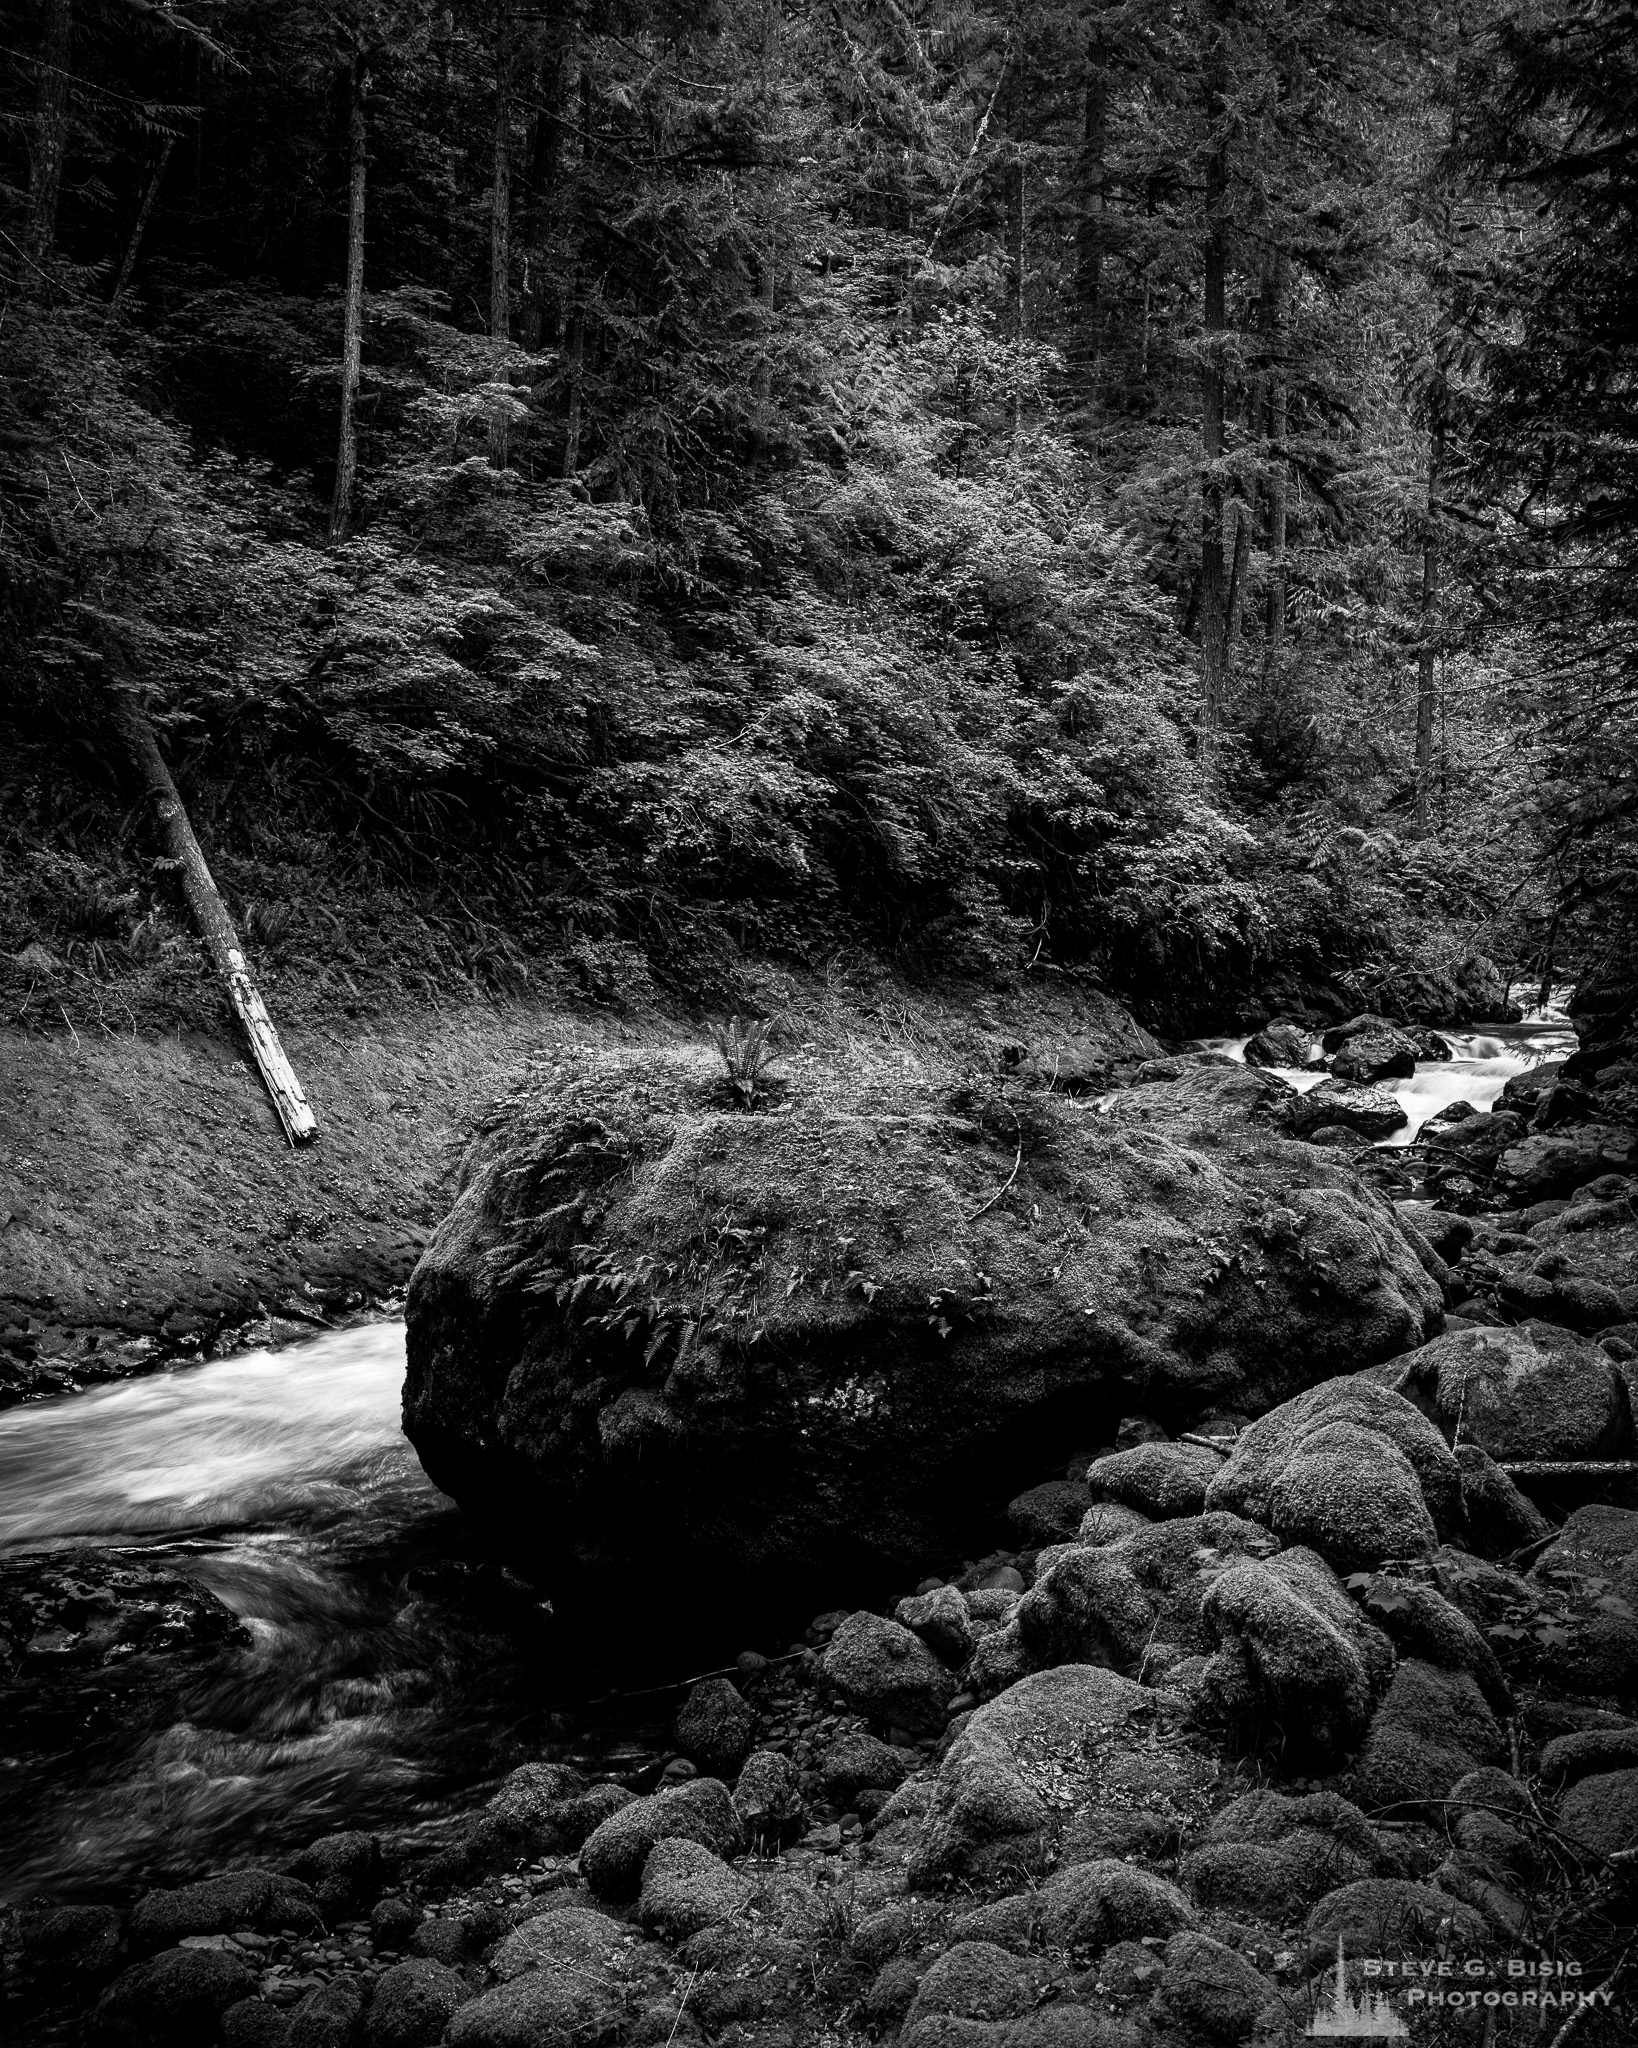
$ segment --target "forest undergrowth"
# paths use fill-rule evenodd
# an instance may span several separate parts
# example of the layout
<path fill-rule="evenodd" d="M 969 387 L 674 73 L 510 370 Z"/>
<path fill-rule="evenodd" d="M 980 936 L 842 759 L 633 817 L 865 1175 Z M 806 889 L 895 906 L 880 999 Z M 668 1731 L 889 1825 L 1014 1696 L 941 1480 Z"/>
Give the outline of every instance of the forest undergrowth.
<path fill-rule="evenodd" d="M 1125 996 L 1152 1027 L 1184 1032 L 1284 1008 L 1381 1009 L 1436 1022 L 1498 1012 L 1510 983 L 1588 964 L 1628 877 L 1620 690 L 1595 714 L 1560 660 L 1566 576 L 1596 582 L 1596 549 L 1507 512 L 1502 410 L 1524 386 L 1482 287 L 1531 287 L 1510 149 L 1563 144 L 1567 106 L 1468 71 L 1463 23 L 1438 6 L 1340 20 L 1324 7 L 1058 10 L 524 9 L 357 0 L 337 11 L 223 0 L 190 14 L 42 0 L 7 63 L 6 366 L 0 416 L 9 684 L 0 702 L 0 1015 L 27 1028 L 117 1030 L 205 1015 L 216 1006 L 106 713 L 112 690 L 134 690 L 155 724 L 253 963 L 284 1006 L 352 1010 L 524 991 L 728 1011 L 748 1000 L 745 962 L 876 956 L 904 974 L 1009 979 L 1046 963 Z"/>

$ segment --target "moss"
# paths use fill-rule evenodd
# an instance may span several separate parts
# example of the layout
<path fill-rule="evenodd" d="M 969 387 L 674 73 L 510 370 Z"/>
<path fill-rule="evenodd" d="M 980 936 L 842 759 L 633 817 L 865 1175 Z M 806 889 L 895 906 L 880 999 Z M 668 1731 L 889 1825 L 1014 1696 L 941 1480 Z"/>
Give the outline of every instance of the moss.
<path fill-rule="evenodd" d="M 411 1294 L 406 1426 L 433 1477 L 477 1512 L 512 1516 L 516 1538 L 546 1552 L 570 1530 L 591 1562 L 632 1561 L 655 1535 L 743 1573 L 908 1564 L 955 1551 L 972 1529 L 975 1487 L 1001 1505 L 1061 1428 L 1101 1429 L 1139 1389 L 1148 1407 L 1176 1414 L 1215 1396 L 1256 1406 L 1337 1365 L 1388 1356 L 1421 1339 L 1440 1312 L 1436 1293 L 1388 1207 L 1347 1173 L 1253 1128 L 1210 1067 L 1137 1091 L 1172 1129 L 1224 1114 L 1212 1154 L 1069 1097 L 967 1087 L 955 1109 L 944 1073 L 831 1066 L 782 1111 L 752 1115 L 715 1108 L 707 1060 L 651 1053 L 587 1055 L 549 1089 L 504 1105 L 468 1159 L 460 1199 L 419 1269 Z"/>

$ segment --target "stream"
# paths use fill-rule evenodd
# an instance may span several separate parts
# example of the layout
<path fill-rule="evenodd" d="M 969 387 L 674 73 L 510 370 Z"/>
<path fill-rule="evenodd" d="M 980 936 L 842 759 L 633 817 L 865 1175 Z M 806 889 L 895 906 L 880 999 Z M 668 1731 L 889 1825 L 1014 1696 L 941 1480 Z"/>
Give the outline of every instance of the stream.
<path fill-rule="evenodd" d="M 1465 1100 L 1478 1112 L 1492 1108 L 1509 1078 L 1548 1060 L 1564 1058 L 1578 1043 L 1562 1006 L 1570 991 L 1557 991 L 1545 1007 L 1528 1011 L 1516 1025 L 1488 1026 L 1473 1032 L 1440 1031 L 1453 1052 L 1449 1061 L 1420 1061 L 1413 1076 L 1375 1084 L 1391 1093 L 1407 1111 L 1408 1122 L 1383 1142 L 1390 1149 L 1411 1144 L 1422 1125 L 1454 1101 Z M 1326 1078 L 1326 1074 L 1297 1069 L 1270 1069 L 1303 1093 Z M 1207 1049 L 1243 1059 L 1248 1037 L 1244 1036 L 1199 1041 Z"/>
<path fill-rule="evenodd" d="M 182 1670 L 127 1727 L 56 1754 L 0 1755 L 0 1903 L 47 1889 L 60 1897 L 112 1895 L 138 1881 L 181 1881 L 227 1863 L 291 1852 L 327 1829 L 378 1828 L 400 1845 L 435 1842 L 474 1789 L 526 1759 L 548 1753 L 636 1783 L 660 1764 L 668 1707 L 600 1715 L 595 1746 L 577 1743 L 574 1706 L 606 1682 L 592 1646 L 565 1642 L 545 1602 L 478 1552 L 454 1503 L 433 1488 L 400 1430 L 403 1324 L 378 1321 L 273 1352 L 256 1351 L 0 1414 L 0 1558 L 69 1545 L 114 1546 L 173 1566 L 217 1595 L 249 1629 L 251 1644 Z"/>
<path fill-rule="evenodd" d="M 399 1322 L 373 1322 L 277 1351 L 244 1354 L 0 1413 L 0 1559 L 72 1545 L 105 1546 L 164 1561 L 214 1592 L 249 1630 L 250 1643 L 183 1668 L 112 1729 L 41 1755 L 1 1728 L 0 1779 L 0 1903 L 48 1890 L 60 1898 L 115 1896 L 141 1882 L 179 1882 L 248 1856 L 273 1859 L 341 1826 L 379 1829 L 398 1847 L 436 1842 L 478 1790 L 521 1761 L 548 1754 L 646 1789 L 663 1760 L 673 1692 L 586 1707 L 611 1686 L 657 1676 L 609 1667 L 606 1644 L 571 1640 L 537 1594 L 482 1554 L 456 1506 L 430 1484 L 399 1428 L 405 1333 Z M 1421 1122 L 1458 1097 L 1488 1108 L 1510 1075 L 1569 1050 L 1575 1041 L 1561 1012 L 1551 1008 L 1514 1026 L 1448 1036 L 1455 1056 L 1390 1085 L 1412 1119 L 1395 1142 L 1408 1142 Z M 1212 1042 L 1238 1057 L 1245 1039 Z M 1321 1077 L 1287 1073 L 1299 1089 Z"/>

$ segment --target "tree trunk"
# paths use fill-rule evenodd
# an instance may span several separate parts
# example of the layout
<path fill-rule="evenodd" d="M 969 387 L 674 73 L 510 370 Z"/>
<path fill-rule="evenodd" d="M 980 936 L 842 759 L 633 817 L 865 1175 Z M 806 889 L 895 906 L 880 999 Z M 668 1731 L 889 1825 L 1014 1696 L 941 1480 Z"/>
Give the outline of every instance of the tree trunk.
<path fill-rule="evenodd" d="M 352 60 L 349 76 L 349 183 L 348 250 L 344 319 L 338 458 L 328 533 L 332 543 L 344 539 L 352 516 L 357 467 L 356 403 L 361 367 L 367 144 L 365 104 L 370 78 L 362 52 Z"/>
<path fill-rule="evenodd" d="M 497 8 L 493 178 L 491 208 L 490 332 L 499 344 L 510 341 L 511 142 L 513 50 L 513 35 L 509 0 L 498 0 Z M 509 459 L 509 422 L 505 411 L 497 407 L 489 424 L 489 462 L 494 469 L 505 469 Z"/>
<path fill-rule="evenodd" d="M 1227 568 L 1223 543 L 1225 492 L 1220 467 L 1225 451 L 1226 382 L 1218 344 L 1227 327 L 1226 292 L 1228 253 L 1228 147 L 1226 93 L 1226 33 L 1219 13 L 1207 66 L 1207 118 L 1210 141 L 1205 168 L 1205 233 L 1203 257 L 1203 305 L 1201 541 L 1200 614 L 1202 657 L 1202 695 L 1199 756 L 1208 791 L 1217 789 L 1228 654 Z"/>
<path fill-rule="evenodd" d="M 559 181 L 562 145 L 562 107 L 569 54 L 561 47 L 551 51 L 541 68 L 539 95 L 541 104 L 536 116 L 528 162 L 525 208 L 527 244 L 524 260 L 522 320 L 522 344 L 533 354 L 545 346 L 549 334 L 555 341 L 560 317 L 546 259 L 552 208 Z"/>
<path fill-rule="evenodd" d="M 73 27 L 72 0 L 46 0 L 40 48 L 34 124 L 30 150 L 30 188 L 25 250 L 31 262 L 42 266 L 53 253 L 67 142 L 67 123 Z"/>
<path fill-rule="evenodd" d="M 167 136 L 163 141 L 158 159 L 147 184 L 125 251 L 109 303 L 111 311 L 116 310 L 132 276 L 145 229 L 159 192 L 174 146 L 175 137 Z"/>
<path fill-rule="evenodd" d="M 317 1133 L 316 1119 L 288 1060 L 260 995 L 252 981 L 239 937 L 223 904 L 153 732 L 128 685 L 112 690 L 112 721 L 144 785 L 169 858 L 177 870 L 188 906 L 212 963 L 223 981 L 291 1146 L 311 1140 Z"/>
<path fill-rule="evenodd" d="M 1288 389 L 1285 379 L 1285 313 L 1290 271 L 1289 255 L 1282 249 L 1274 252 L 1266 277 L 1264 297 L 1264 324 L 1267 337 L 1268 381 L 1265 419 L 1260 423 L 1269 445 L 1268 480 L 1265 487 L 1268 562 L 1264 614 L 1265 630 L 1262 673 L 1264 691 L 1277 685 L 1283 658 L 1287 606 L 1286 567 L 1288 512 L 1288 480 L 1283 449 L 1288 423 Z"/>
<path fill-rule="evenodd" d="M 1250 550 L 1253 515 L 1250 505 L 1237 497 L 1230 505 L 1234 534 L 1226 604 L 1227 625 L 1224 676 L 1225 701 L 1232 688 L 1242 637 L 1242 613 Z"/>
<path fill-rule="evenodd" d="M 771 205 L 765 224 L 765 238 L 761 258 L 757 294 L 762 310 L 763 352 L 755 373 L 756 421 L 753 430 L 754 457 L 759 467 L 766 462 L 772 441 L 773 410 L 771 353 L 773 340 L 777 257 L 777 237 Z M 758 83 L 765 105 L 771 106 L 775 65 L 778 49 L 779 13 L 775 0 L 765 0 L 761 29 Z"/>
<path fill-rule="evenodd" d="M 1099 35 L 1095 35 L 1088 50 L 1084 106 L 1081 178 L 1082 208 L 1076 236 L 1075 283 L 1075 351 L 1082 389 L 1091 394 L 1101 353 L 1102 299 L 1102 270 L 1107 245 L 1108 49 Z"/>
<path fill-rule="evenodd" d="M 577 307 L 570 317 L 568 331 L 569 396 L 562 474 L 565 479 L 573 478 L 577 470 L 583 418 L 583 397 L 582 390 L 585 348 L 585 325 L 583 313 Z"/>
<path fill-rule="evenodd" d="M 568 322 L 567 347 L 569 378 L 568 414 L 562 475 L 572 479 L 578 468 L 584 421 L 584 378 L 587 340 L 585 311 L 582 301 L 586 275 L 577 262 L 574 286 L 574 306 Z M 580 194 L 576 204 L 584 205 L 590 166 L 594 87 L 590 67 L 582 60 L 578 84 L 581 141 Z"/>
<path fill-rule="evenodd" d="M 1442 566 L 1434 501 L 1443 454 L 1444 434 L 1442 411 L 1436 408 L 1429 449 L 1428 490 L 1421 596 L 1415 758 L 1416 789 L 1415 830 L 1424 835 L 1429 831 L 1434 765 L 1434 731 L 1437 701 L 1438 632 Z"/>
<path fill-rule="evenodd" d="M 1268 553 L 1269 557 L 1263 673 L 1264 689 L 1277 687 L 1283 661 L 1287 603 L 1287 570 L 1288 480 L 1281 451 L 1287 430 L 1288 388 L 1277 374 L 1270 394 L 1268 435 L 1275 454 L 1268 487 Z"/>
<path fill-rule="evenodd" d="M 1022 349 L 1025 333 L 1026 248 L 1026 190 L 1024 161 L 1016 142 L 1006 168 L 1006 204 L 1008 325 L 1013 347 L 1012 427 L 1015 440 L 1021 428 L 1023 367 Z"/>

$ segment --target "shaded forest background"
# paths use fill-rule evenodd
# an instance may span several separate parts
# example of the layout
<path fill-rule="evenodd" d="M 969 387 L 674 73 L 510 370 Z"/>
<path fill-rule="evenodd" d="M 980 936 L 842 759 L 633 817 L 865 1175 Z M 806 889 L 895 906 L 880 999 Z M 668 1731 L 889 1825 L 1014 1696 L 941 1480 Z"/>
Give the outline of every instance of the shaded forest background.
<path fill-rule="evenodd" d="M 279 1000 L 369 1007 L 465 986 L 733 1006 L 745 959 L 891 958 L 913 973 L 1090 975 L 1174 1031 L 1308 1002 L 1454 1022 L 1502 1015 L 1507 985 L 1568 972 L 1618 981 L 1638 949 L 1638 699 L 1632 643 L 1638 492 L 1638 11 L 1629 5 L 1365 0 L 716 0 L 525 6 L 518 0 L 41 0 L 5 12 L 0 97 L 0 632 L 0 1005 L 22 1022 L 188 1016 L 206 982 L 106 718 L 112 687 L 143 694 L 229 903 Z"/>

